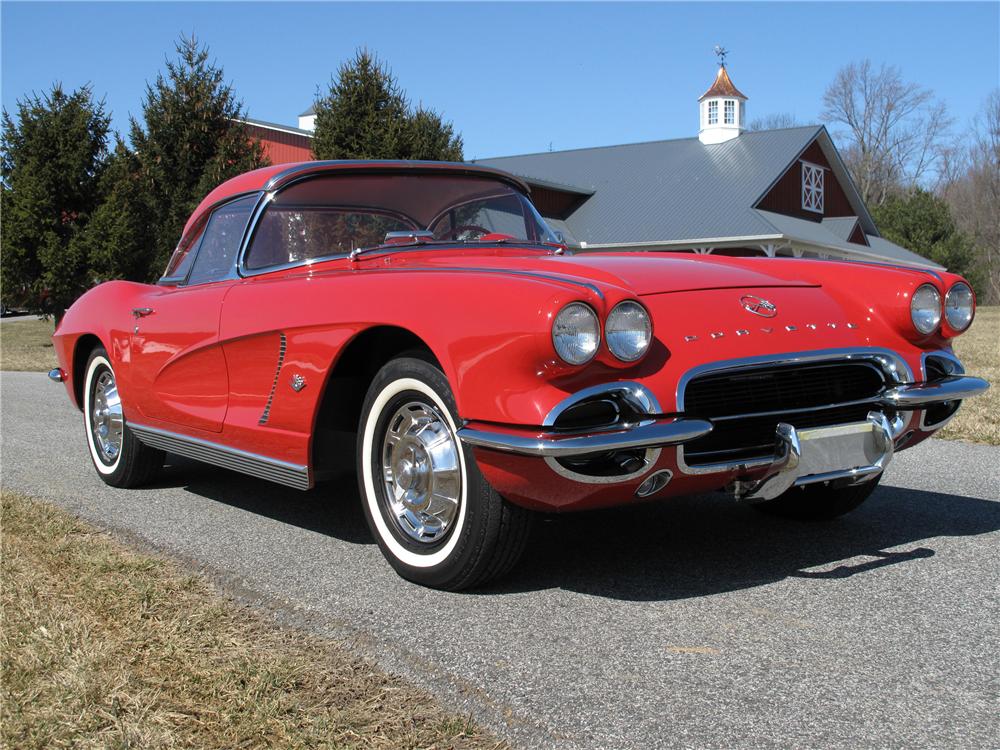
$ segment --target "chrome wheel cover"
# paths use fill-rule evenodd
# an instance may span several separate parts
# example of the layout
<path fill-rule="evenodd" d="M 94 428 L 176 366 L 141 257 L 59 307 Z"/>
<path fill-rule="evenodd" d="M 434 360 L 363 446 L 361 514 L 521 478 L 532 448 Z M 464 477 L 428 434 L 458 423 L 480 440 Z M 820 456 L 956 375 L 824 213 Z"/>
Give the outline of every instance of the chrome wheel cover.
<path fill-rule="evenodd" d="M 124 422 L 121 403 L 113 373 L 106 369 L 97 377 L 91 401 L 90 427 L 98 454 L 104 462 L 110 465 L 117 460 L 122 447 Z"/>
<path fill-rule="evenodd" d="M 388 515 L 406 537 L 420 543 L 429 544 L 439 541 L 446 535 L 458 515 L 462 490 L 462 475 L 458 441 L 446 420 L 434 406 L 418 401 L 409 401 L 395 411 L 386 424 L 381 451 L 381 468 Z"/>

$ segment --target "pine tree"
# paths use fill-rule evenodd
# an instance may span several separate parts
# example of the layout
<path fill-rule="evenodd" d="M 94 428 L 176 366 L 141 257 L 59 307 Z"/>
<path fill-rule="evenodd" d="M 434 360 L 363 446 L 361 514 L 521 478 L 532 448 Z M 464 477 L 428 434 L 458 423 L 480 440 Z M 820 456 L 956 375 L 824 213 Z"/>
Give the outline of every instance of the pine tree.
<path fill-rule="evenodd" d="M 873 217 L 882 235 L 887 239 L 944 266 L 950 271 L 966 276 L 975 288 L 981 288 L 983 280 L 974 262 L 975 258 L 974 248 L 970 238 L 958 229 L 946 201 L 923 189 L 916 189 L 905 193 L 891 194 L 883 204 L 874 208 Z"/>
<path fill-rule="evenodd" d="M 110 121 L 102 101 L 95 101 L 88 85 L 68 94 L 57 83 L 43 96 L 33 95 L 18 101 L 16 123 L 5 110 L 2 117 L 2 184 L 0 191 L 0 242 L 3 250 L 2 279 L 4 303 L 60 318 L 68 305 L 91 285 L 82 235 L 102 196 L 102 180 Z"/>
<path fill-rule="evenodd" d="M 209 52 L 192 37 L 182 37 L 176 46 L 177 59 L 166 62 L 166 74 L 160 74 L 152 85 L 148 85 L 143 105 L 143 124 L 132 118 L 130 132 L 131 147 L 136 157 L 149 220 L 150 240 L 148 279 L 155 278 L 164 268 L 192 211 L 210 190 L 229 177 L 266 165 L 261 143 L 249 138 L 241 124 L 245 113 L 230 84 L 225 83 L 223 69 L 209 61 Z"/>
<path fill-rule="evenodd" d="M 313 152 L 316 159 L 419 159 L 460 161 L 462 157 L 462 139 L 454 134 L 452 125 L 443 121 L 440 115 L 423 107 L 412 110 L 403 91 L 388 66 L 367 50 L 358 50 L 353 59 L 341 65 L 326 94 L 316 101 L 316 118 Z"/>
<path fill-rule="evenodd" d="M 463 161 L 463 144 L 461 136 L 454 134 L 452 125 L 443 121 L 440 115 L 430 110 L 419 107 L 409 119 L 407 152 L 404 158 L 418 160 Z"/>
<path fill-rule="evenodd" d="M 156 245 L 151 229 L 152 219 L 143 186 L 138 157 L 118 138 L 115 150 L 108 162 L 103 181 L 102 191 L 106 197 L 94 214 L 84 233 L 84 241 L 93 283 L 114 279 L 126 279 L 138 281 L 151 281 L 163 270 L 154 256 Z"/>

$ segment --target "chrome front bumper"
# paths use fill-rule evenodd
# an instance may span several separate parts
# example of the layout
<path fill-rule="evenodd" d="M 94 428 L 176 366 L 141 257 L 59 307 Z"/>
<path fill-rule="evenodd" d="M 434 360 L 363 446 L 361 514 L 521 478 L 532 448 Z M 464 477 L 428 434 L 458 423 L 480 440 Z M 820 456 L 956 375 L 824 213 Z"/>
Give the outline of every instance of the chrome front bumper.
<path fill-rule="evenodd" d="M 468 445 L 521 455 L 554 458 L 565 458 L 621 450 L 658 448 L 686 443 L 707 435 L 713 429 L 710 421 L 680 416 L 666 417 L 650 414 L 648 419 L 600 431 L 565 433 L 542 428 L 537 433 L 524 430 L 497 431 L 466 427 L 458 429 L 458 437 Z M 985 380 L 971 376 L 955 375 L 933 382 L 888 387 L 871 402 L 873 409 L 880 406 L 909 411 L 940 403 L 965 399 L 982 393 L 990 387 Z"/>
<path fill-rule="evenodd" d="M 886 389 L 877 402 L 884 406 L 889 406 L 902 410 L 913 410 L 944 402 L 966 399 L 984 393 L 990 386 L 988 382 L 980 378 L 962 375 L 954 375 L 932 382 L 897 386 Z"/>
<path fill-rule="evenodd" d="M 458 430 L 458 437 L 466 444 L 505 452 L 538 457 L 563 458 L 620 450 L 653 448 L 679 444 L 697 439 L 709 433 L 713 429 L 710 422 L 698 419 L 663 418 L 647 420 L 618 429 L 586 433 L 573 433 L 543 432 L 536 434 L 521 434 L 479 430 L 466 427 Z"/>

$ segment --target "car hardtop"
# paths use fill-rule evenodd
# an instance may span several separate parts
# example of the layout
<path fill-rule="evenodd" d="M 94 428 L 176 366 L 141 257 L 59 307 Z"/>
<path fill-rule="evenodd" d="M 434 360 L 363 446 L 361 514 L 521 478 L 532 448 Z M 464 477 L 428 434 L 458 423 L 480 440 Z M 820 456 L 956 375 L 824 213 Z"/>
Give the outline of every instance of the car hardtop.
<path fill-rule="evenodd" d="M 243 173 L 220 184 L 203 199 L 187 221 L 182 236 L 186 236 L 190 230 L 201 218 L 215 207 L 243 195 L 262 192 L 275 192 L 294 182 L 319 175 L 336 174 L 344 175 L 386 173 L 415 174 L 447 174 L 493 178 L 508 184 L 529 197 L 531 189 L 524 180 L 506 171 L 491 167 L 461 162 L 424 161 L 414 160 L 318 160 L 274 165 Z"/>

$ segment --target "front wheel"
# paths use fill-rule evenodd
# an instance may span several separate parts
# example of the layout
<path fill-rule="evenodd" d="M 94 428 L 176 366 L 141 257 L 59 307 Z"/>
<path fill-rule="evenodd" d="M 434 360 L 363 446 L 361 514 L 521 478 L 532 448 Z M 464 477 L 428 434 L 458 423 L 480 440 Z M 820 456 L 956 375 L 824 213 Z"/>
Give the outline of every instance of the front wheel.
<path fill-rule="evenodd" d="M 447 380 L 439 369 L 423 359 L 403 357 L 388 362 L 373 379 L 363 404 L 358 433 L 358 476 L 366 519 L 386 559 L 401 576 L 418 584 L 455 591 L 478 586 L 506 573 L 516 563 L 526 544 L 532 513 L 508 502 L 492 489 L 480 473 L 471 450 L 464 447 L 457 436 L 455 401 Z"/>
<path fill-rule="evenodd" d="M 103 481 L 112 486 L 124 488 L 136 487 L 146 482 L 162 467 L 165 456 L 164 452 L 142 444 L 129 429 L 124 414 L 116 377 L 110 358 L 102 346 L 93 350 L 86 364 L 84 386 L 84 423 L 89 450 L 96 470 Z"/>
<path fill-rule="evenodd" d="M 769 515 L 806 521 L 818 521 L 831 520 L 854 510 L 862 504 L 872 493 L 878 485 L 882 474 L 862 484 L 843 487 L 830 486 L 819 483 L 792 488 L 772 500 L 754 504 L 754 508 Z"/>

